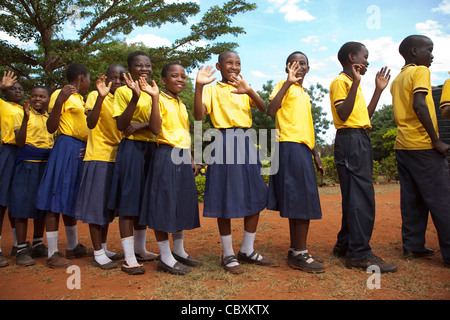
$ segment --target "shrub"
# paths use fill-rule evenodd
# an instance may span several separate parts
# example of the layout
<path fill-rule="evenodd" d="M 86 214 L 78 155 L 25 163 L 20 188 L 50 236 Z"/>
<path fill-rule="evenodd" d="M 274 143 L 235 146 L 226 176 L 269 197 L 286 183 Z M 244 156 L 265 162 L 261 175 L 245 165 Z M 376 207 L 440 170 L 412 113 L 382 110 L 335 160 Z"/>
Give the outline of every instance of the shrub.
<path fill-rule="evenodd" d="M 397 163 L 395 155 L 395 153 L 391 153 L 388 157 L 385 158 L 380 161 L 382 173 L 387 177 L 388 181 L 398 181 L 398 174 Z"/>
<path fill-rule="evenodd" d="M 199 202 L 203 202 L 204 201 L 204 197 L 205 183 L 206 177 L 203 175 L 197 175 L 195 178 L 195 180 L 197 188 L 198 196 L 198 200 Z"/>

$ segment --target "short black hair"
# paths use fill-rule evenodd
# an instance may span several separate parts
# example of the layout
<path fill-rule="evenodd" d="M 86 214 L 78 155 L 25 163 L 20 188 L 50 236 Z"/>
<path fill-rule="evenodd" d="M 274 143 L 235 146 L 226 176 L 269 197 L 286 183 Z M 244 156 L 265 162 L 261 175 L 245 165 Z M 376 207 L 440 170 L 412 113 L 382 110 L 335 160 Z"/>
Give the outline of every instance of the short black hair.
<path fill-rule="evenodd" d="M 305 56 L 305 57 L 307 61 L 308 67 L 309 65 L 309 60 L 307 56 L 303 52 L 299 51 L 296 51 L 292 53 L 287 57 L 286 62 L 286 66 L 289 62 L 289 61 L 293 55 L 300 54 L 304 56 Z"/>
<path fill-rule="evenodd" d="M 50 97 L 52 92 L 49 87 L 42 85 L 36 85 L 32 87 L 30 91 L 31 92 L 35 89 L 43 89 L 47 91 L 49 97 Z"/>
<path fill-rule="evenodd" d="M 79 63 L 73 63 L 67 67 L 66 71 L 66 75 L 68 82 L 71 82 L 76 80 L 79 75 L 87 75 L 89 74 L 89 70 L 83 65 Z"/>
<path fill-rule="evenodd" d="M 113 70 L 111 69 L 117 68 L 124 69 L 122 70 L 126 72 L 126 69 L 122 64 L 118 63 L 111 63 L 113 64 L 109 65 L 106 71 L 106 75 L 107 75 Z"/>
<path fill-rule="evenodd" d="M 231 50 L 227 50 L 219 54 L 218 58 L 218 62 L 221 63 L 225 57 L 226 55 L 231 54 L 235 54 L 239 56 L 237 52 Z"/>
<path fill-rule="evenodd" d="M 164 66 L 162 69 L 161 74 L 162 78 L 165 78 L 166 77 L 169 70 L 171 66 L 176 65 L 178 65 L 184 68 L 184 66 L 179 63 L 175 62 L 171 63 L 169 63 L 165 65 Z"/>
<path fill-rule="evenodd" d="M 144 56 L 148 57 L 151 62 L 150 56 L 145 52 L 143 51 L 135 51 L 131 53 L 130 53 L 127 58 L 127 63 L 128 67 L 130 67 L 136 57 L 140 56 Z"/>
<path fill-rule="evenodd" d="M 399 53 L 405 58 L 409 57 L 410 51 L 412 48 L 421 46 L 426 40 L 431 40 L 429 37 L 421 35 L 411 35 L 407 37 L 401 42 L 401 43 L 399 47 Z"/>
<path fill-rule="evenodd" d="M 343 67 L 347 62 L 349 54 L 357 54 L 365 45 L 359 42 L 357 42 L 351 41 L 353 42 L 348 42 L 343 45 L 340 49 L 338 53 L 338 59 L 340 62 Z"/>

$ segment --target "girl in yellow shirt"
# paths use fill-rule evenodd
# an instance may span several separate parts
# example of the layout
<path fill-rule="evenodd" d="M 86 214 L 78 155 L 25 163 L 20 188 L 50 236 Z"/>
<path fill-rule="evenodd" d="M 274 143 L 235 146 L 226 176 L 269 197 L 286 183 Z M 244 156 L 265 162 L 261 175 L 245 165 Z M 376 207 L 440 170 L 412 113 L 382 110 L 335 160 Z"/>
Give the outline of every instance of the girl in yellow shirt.
<path fill-rule="evenodd" d="M 14 125 L 16 141 L 18 148 L 16 155 L 16 164 L 14 176 L 12 181 L 10 207 L 9 209 L 11 216 L 15 218 L 16 231 L 18 244 L 17 247 L 16 264 L 23 266 L 29 266 L 34 264 L 33 258 L 46 257 L 48 252 L 42 243 L 45 223 L 44 221 L 45 211 L 37 209 L 35 205 L 35 199 L 43 173 L 45 169 L 50 152 L 54 142 L 54 135 L 47 132 L 46 122 L 48 118 L 47 110 L 49 101 L 50 93 L 48 88 L 40 86 L 32 87 L 30 98 L 30 102 L 25 101 L 24 108 L 24 112 L 16 114 Z M 26 242 L 28 219 L 33 219 L 34 223 L 34 233 L 32 246 Z"/>

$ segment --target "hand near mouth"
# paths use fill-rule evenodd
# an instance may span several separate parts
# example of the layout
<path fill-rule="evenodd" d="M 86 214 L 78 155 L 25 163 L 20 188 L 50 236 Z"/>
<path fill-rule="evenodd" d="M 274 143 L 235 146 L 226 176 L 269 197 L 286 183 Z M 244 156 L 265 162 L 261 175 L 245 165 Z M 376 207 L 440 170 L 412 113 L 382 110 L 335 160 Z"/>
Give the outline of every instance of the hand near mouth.
<path fill-rule="evenodd" d="M 291 83 L 292 84 L 296 83 L 303 79 L 303 76 L 298 76 L 299 71 L 301 70 L 301 67 L 298 61 L 294 61 L 294 62 L 291 63 L 291 62 L 288 63 L 287 68 L 288 73 L 287 82 Z"/>
<path fill-rule="evenodd" d="M 231 92 L 231 93 L 236 94 L 248 94 L 246 93 L 250 92 L 251 88 L 248 84 L 246 80 L 239 74 L 240 79 L 236 76 L 232 76 L 229 82 L 228 83 L 237 89 L 232 91 Z"/>
<path fill-rule="evenodd" d="M 137 80 L 133 80 L 133 79 L 130 73 L 129 72 L 127 77 L 127 74 L 123 73 L 123 76 L 127 86 L 132 90 L 134 95 L 137 97 L 139 97 L 141 92 L 140 88 L 139 83 Z"/>

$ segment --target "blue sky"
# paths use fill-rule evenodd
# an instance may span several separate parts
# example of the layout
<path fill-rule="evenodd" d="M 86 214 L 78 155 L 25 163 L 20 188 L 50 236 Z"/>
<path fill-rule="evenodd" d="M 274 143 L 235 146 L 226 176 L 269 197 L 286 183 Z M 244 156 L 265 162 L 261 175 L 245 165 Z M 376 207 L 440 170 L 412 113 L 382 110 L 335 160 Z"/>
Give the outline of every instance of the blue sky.
<path fill-rule="evenodd" d="M 450 0 L 410 0 L 354 1 L 332 0 L 264 0 L 254 1 L 259 7 L 254 11 L 233 18 L 234 25 L 245 27 L 246 34 L 237 38 L 230 36 L 220 38 L 219 41 L 233 41 L 239 44 L 237 50 L 241 58 L 243 77 L 257 90 L 261 90 L 263 84 L 270 80 L 278 81 L 286 78 L 284 69 L 286 57 L 293 51 L 300 50 L 308 55 L 311 69 L 305 80 L 305 85 L 320 83 L 328 88 L 332 80 L 342 70 L 336 56 L 340 47 L 347 41 L 358 41 L 364 43 L 369 51 L 369 69 L 362 81 L 362 87 L 367 103 L 373 94 L 375 74 L 382 66 L 389 66 L 393 79 L 399 72 L 404 63 L 398 52 L 398 46 L 405 37 L 412 34 L 421 34 L 429 36 L 434 41 L 434 63 L 431 68 L 433 85 L 442 85 L 449 76 L 450 66 Z M 161 43 L 168 44 L 188 33 L 189 30 L 168 25 L 159 29 L 139 28 L 127 37 L 128 42 L 141 41 L 149 45 L 153 43 L 156 47 Z M 227 1 L 205 1 L 198 1 L 203 11 L 213 5 L 221 5 Z M 387 88 L 381 98 L 380 104 L 391 104 L 391 96 Z M 330 111 L 328 96 L 321 105 L 326 112 Z M 214 64 L 218 58 L 214 57 L 208 64 Z M 197 23 L 201 15 L 190 20 Z"/>

